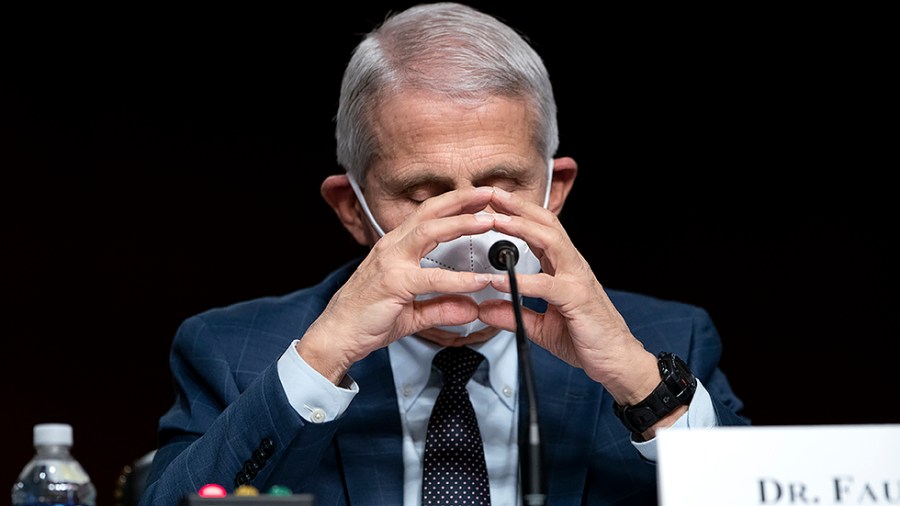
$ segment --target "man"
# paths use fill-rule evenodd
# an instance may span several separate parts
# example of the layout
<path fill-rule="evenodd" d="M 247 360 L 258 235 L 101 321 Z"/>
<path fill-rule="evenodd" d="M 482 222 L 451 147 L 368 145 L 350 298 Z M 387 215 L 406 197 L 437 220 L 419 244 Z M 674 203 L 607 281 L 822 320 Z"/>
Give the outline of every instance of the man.
<path fill-rule="evenodd" d="M 230 489 L 246 483 L 263 491 L 277 484 L 314 495 L 317 504 L 431 504 L 440 493 L 429 489 L 435 477 L 431 424 L 448 413 L 436 414 L 449 368 L 431 362 L 444 348 L 479 352 L 471 361 L 474 377 L 457 390 L 474 408 L 477 463 L 456 470 L 481 492 L 459 492 L 461 503 L 521 504 L 528 489 L 519 475 L 520 438 L 527 432 L 521 423 L 530 407 L 538 408 L 543 482 L 538 491 L 549 504 L 655 504 L 655 433 L 662 428 L 746 424 L 741 405 L 718 366 L 720 340 L 705 311 L 691 306 L 603 288 L 557 218 L 576 179 L 576 161 L 556 155 L 558 136 L 553 92 L 541 59 L 515 31 L 495 19 L 456 3 L 416 6 L 391 17 L 358 44 L 344 74 L 336 127 L 338 161 L 347 173 L 328 177 L 321 186 L 322 195 L 357 242 L 371 247 L 367 255 L 329 274 L 320 284 L 284 296 L 259 299 L 205 312 L 185 321 L 174 339 L 171 360 L 178 400 L 159 422 L 160 444 L 142 502 L 146 505 L 174 504 L 206 483 L 219 483 Z M 537 403 L 532 406 L 520 384 L 511 283 L 501 268 L 475 267 L 498 239 L 509 239 L 518 254 L 515 270 L 518 291 L 529 306 L 522 311 L 527 352 L 522 364 L 531 364 Z"/>

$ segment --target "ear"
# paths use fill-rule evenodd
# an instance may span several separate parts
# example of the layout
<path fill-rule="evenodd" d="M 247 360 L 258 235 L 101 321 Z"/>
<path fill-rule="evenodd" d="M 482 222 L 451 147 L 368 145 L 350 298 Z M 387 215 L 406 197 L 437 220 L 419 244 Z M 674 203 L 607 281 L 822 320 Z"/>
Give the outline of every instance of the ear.
<path fill-rule="evenodd" d="M 346 174 L 328 176 L 321 185 L 320 192 L 323 198 L 334 211 L 344 226 L 359 244 L 366 246 L 374 244 L 374 239 L 375 234 L 370 225 L 359 201 L 354 192 Z"/>
<path fill-rule="evenodd" d="M 568 196 L 573 186 L 577 173 L 577 164 L 574 159 L 567 157 L 555 158 L 553 162 L 553 171 L 548 205 L 548 209 L 559 215 Z"/>

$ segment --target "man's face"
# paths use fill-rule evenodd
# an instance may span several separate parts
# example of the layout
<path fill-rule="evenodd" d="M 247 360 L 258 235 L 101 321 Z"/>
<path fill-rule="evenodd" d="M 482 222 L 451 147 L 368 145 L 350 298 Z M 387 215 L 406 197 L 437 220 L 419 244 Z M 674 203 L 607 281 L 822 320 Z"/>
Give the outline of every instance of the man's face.
<path fill-rule="evenodd" d="M 386 232 L 396 227 L 424 200 L 448 191 L 469 186 L 497 186 L 542 205 L 547 183 L 547 162 L 535 148 L 531 132 L 533 122 L 522 102 L 504 98 L 494 98 L 476 105 L 461 105 L 438 99 L 431 95 L 419 93 L 399 95 L 383 104 L 376 132 L 384 151 L 368 172 L 365 185 L 365 196 L 374 217 Z"/>

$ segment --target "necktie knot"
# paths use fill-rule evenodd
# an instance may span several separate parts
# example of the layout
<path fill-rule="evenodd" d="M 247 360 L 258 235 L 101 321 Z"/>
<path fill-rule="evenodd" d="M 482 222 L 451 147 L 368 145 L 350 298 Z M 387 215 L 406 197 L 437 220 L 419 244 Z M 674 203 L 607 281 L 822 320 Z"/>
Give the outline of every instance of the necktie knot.
<path fill-rule="evenodd" d="M 448 347 L 438 352 L 433 361 L 434 366 L 442 372 L 445 384 L 465 385 L 473 375 L 484 358 L 482 354 L 465 346 L 460 347 Z"/>

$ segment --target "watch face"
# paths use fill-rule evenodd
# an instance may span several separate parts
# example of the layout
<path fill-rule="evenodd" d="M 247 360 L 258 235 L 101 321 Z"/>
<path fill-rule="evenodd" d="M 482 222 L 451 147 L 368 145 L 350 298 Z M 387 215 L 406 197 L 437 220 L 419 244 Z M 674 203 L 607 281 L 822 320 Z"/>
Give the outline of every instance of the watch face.
<path fill-rule="evenodd" d="M 662 378 L 666 378 L 675 373 L 674 368 L 674 363 L 667 360 L 662 360 L 660 363 L 660 373 Z"/>
<path fill-rule="evenodd" d="M 678 356 L 673 356 L 673 364 L 675 369 L 674 373 L 678 374 L 679 376 L 684 375 L 690 375 L 690 370 L 686 363 Z"/>
<path fill-rule="evenodd" d="M 676 369 L 680 365 L 681 359 L 672 353 L 667 352 L 663 352 L 658 355 L 658 362 L 661 376 L 663 380 L 669 376 L 678 372 Z"/>
<path fill-rule="evenodd" d="M 670 387 L 670 392 L 683 402 L 688 402 L 693 395 L 696 385 L 696 380 L 687 364 L 678 356 L 671 353 L 661 353 L 659 356 L 660 372 L 663 379 Z"/>

